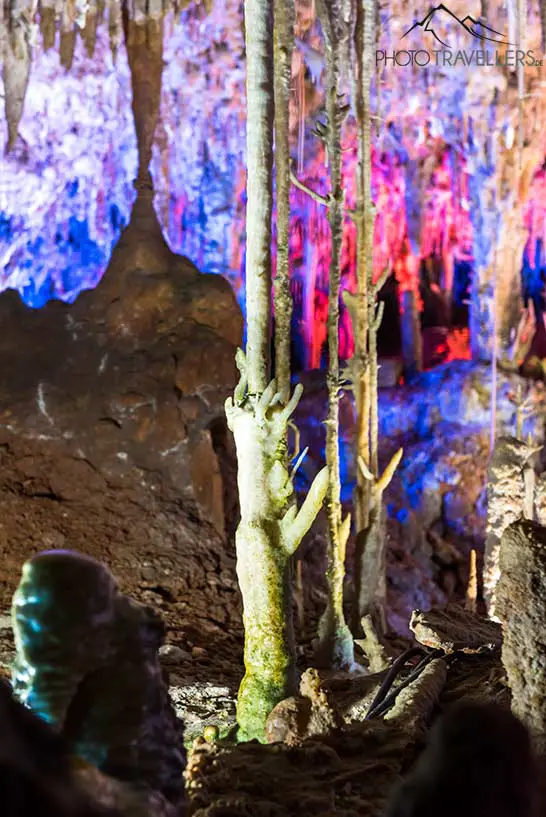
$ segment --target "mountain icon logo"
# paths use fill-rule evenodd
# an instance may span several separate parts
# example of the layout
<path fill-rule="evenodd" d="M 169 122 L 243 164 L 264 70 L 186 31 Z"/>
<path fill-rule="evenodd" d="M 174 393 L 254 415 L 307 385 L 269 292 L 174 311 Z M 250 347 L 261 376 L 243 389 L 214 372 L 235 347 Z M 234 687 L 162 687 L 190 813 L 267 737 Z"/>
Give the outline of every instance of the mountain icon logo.
<path fill-rule="evenodd" d="M 469 34 L 476 39 L 505 45 L 510 45 L 504 35 L 483 22 L 468 15 L 461 19 L 443 4 L 431 8 L 422 21 L 417 21 L 403 34 L 402 39 L 417 29 L 430 34 L 442 45 L 449 49 L 448 44 L 442 39 L 438 32 L 449 22 L 455 22 L 463 28 Z"/>

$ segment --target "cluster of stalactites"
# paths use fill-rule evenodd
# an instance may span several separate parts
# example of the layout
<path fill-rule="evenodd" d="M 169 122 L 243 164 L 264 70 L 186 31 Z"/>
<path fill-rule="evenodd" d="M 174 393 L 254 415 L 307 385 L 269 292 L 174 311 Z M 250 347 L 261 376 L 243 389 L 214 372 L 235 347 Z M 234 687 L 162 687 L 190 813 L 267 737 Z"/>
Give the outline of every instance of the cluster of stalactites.
<path fill-rule="evenodd" d="M 60 51 L 61 63 L 67 69 L 71 68 L 77 36 L 82 36 L 89 57 L 94 55 L 98 26 L 106 20 L 108 25 L 112 52 L 115 58 L 122 39 L 122 15 L 126 9 L 128 19 L 141 26 L 151 21 L 159 21 L 169 11 L 179 11 L 191 5 L 208 12 L 213 0 L 3 0 L 0 4 L 0 42 L 3 46 L 3 60 L 6 60 L 5 49 L 11 45 L 12 50 L 18 38 L 17 32 L 25 31 L 25 40 L 31 45 L 41 36 L 44 50 L 49 50 L 57 45 Z M 19 59 L 24 56 L 19 45 Z"/>
<path fill-rule="evenodd" d="M 17 142 L 19 127 L 23 113 L 34 49 L 41 39 L 45 51 L 55 47 L 59 49 L 61 65 L 68 71 L 72 65 L 78 36 L 82 37 L 89 57 L 94 55 L 97 38 L 97 28 L 103 23 L 108 25 L 111 50 L 115 61 L 123 36 L 123 20 L 127 20 L 128 38 L 141 39 L 143 31 L 148 44 L 154 36 L 162 37 L 161 21 L 166 12 L 180 10 L 191 5 L 198 12 L 209 12 L 212 0 L 0 0 L 0 56 L 4 89 L 5 113 L 8 129 L 8 139 L 5 149 L 7 153 L 13 150 Z"/>

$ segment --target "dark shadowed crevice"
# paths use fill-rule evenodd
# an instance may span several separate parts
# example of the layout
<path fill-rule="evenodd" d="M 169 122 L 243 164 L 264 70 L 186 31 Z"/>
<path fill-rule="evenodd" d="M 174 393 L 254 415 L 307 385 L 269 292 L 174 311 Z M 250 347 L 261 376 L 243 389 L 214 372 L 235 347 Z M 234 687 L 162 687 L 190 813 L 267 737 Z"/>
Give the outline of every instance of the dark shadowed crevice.
<path fill-rule="evenodd" d="M 223 501 L 225 521 L 225 531 L 228 541 L 233 541 L 240 517 L 240 513 L 237 486 L 237 466 L 234 440 L 224 417 L 216 417 L 208 427 L 211 437 L 212 445 L 217 458 L 222 480 L 223 492 Z"/>

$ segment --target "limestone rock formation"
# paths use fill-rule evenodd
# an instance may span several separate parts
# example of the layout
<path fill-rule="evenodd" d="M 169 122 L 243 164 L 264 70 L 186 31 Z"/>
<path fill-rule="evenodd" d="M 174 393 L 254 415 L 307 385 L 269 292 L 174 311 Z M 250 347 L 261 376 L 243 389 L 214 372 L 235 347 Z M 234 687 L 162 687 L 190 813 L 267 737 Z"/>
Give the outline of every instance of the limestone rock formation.
<path fill-rule="evenodd" d="M 546 528 L 527 520 L 521 520 L 510 525 L 503 534 L 500 551 L 500 577 L 497 589 L 497 611 L 503 625 L 503 640 L 502 657 L 512 694 L 512 710 L 530 730 L 541 753 L 546 749 L 546 647 L 544 641 L 544 632 L 546 625 Z"/>
<path fill-rule="evenodd" d="M 535 485 L 534 498 L 534 509 L 536 521 L 541 525 L 546 526 L 546 471 L 537 477 Z"/>
<path fill-rule="evenodd" d="M 410 629 L 414 634 L 417 642 L 433 649 L 442 649 L 447 655 L 457 651 L 463 651 L 469 653 L 479 652 L 484 649 L 496 650 L 500 649 L 502 637 L 500 624 L 483 619 L 459 606 L 453 604 L 442 610 L 420 611 L 413 611 L 410 623 Z"/>
<path fill-rule="evenodd" d="M 225 424 L 223 406 L 236 381 L 235 349 L 242 342 L 243 318 L 229 284 L 217 275 L 201 275 L 190 261 L 174 254 L 166 244 L 153 205 L 153 186 L 148 168 L 158 113 L 163 63 L 162 23 L 151 19 L 144 27 L 125 19 L 127 47 L 132 79 L 135 126 L 139 143 L 139 168 L 136 183 L 137 195 L 130 221 L 114 250 L 107 270 L 97 289 L 83 293 L 73 305 L 50 301 L 40 312 L 27 309 L 13 292 L 0 297 L 0 322 L 4 328 L 0 350 L 0 423 L 25 436 L 58 440 L 80 469 L 83 461 L 112 481 L 140 469 L 143 483 L 150 472 L 160 475 L 165 495 L 194 502 L 200 514 L 224 533 L 223 489 L 210 427 Z"/>
<path fill-rule="evenodd" d="M 323 686 L 320 674 L 316 669 L 309 669 L 302 676 L 300 687 L 300 695 L 286 699 L 278 704 L 269 715 L 266 725 L 266 738 L 269 743 L 283 742 L 290 746 L 295 746 L 310 738 L 329 735 L 342 727 L 344 722 L 339 712 L 333 704 L 327 689 Z"/>
<path fill-rule="evenodd" d="M 72 753 L 90 763 L 106 774 L 137 787 L 159 792 L 177 807 L 184 798 L 183 772 L 185 764 L 182 725 L 177 719 L 162 677 L 158 656 L 163 636 L 163 623 L 151 609 L 138 605 L 120 593 L 113 577 L 99 562 L 70 551 L 45 551 L 25 564 L 21 581 L 13 600 L 13 622 L 17 651 L 13 674 L 13 687 L 17 697 L 61 733 Z"/>
<path fill-rule="evenodd" d="M 496 617 L 496 589 L 499 578 L 499 560 L 501 537 L 511 523 L 528 515 L 529 504 L 532 512 L 532 488 L 530 497 L 527 496 L 528 490 L 525 473 L 528 462 L 535 450 L 515 437 L 502 437 L 497 440 L 488 471 L 488 507 L 487 534 L 485 546 L 484 582 L 484 593 L 490 617 Z"/>

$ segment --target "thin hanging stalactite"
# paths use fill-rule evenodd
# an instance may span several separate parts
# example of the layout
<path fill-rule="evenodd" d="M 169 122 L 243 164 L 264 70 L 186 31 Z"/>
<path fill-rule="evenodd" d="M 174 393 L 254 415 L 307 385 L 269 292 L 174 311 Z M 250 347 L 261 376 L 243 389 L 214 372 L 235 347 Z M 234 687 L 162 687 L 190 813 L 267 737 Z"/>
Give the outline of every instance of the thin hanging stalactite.
<path fill-rule="evenodd" d="M 524 66 L 522 61 L 518 61 L 517 66 L 518 104 L 518 121 L 517 125 L 518 143 L 518 171 L 521 176 L 523 168 L 524 128 L 524 109 L 525 81 Z M 516 0 L 517 4 L 517 23 L 516 27 L 517 35 L 517 47 L 521 52 L 525 52 L 527 20 L 527 4 L 526 0 Z"/>
<path fill-rule="evenodd" d="M 270 377 L 270 299 L 272 279 L 271 256 L 271 223 L 273 206 L 272 177 L 274 97 L 273 84 L 273 45 L 271 35 L 272 17 L 268 11 L 256 8 L 257 0 L 247 0 L 245 7 L 245 21 L 248 36 L 248 25 L 260 24 L 259 31 L 247 38 L 247 103 L 249 107 L 248 120 L 252 122 L 252 131 L 248 128 L 247 149 L 247 174 L 252 183 L 247 185 L 247 220 L 246 269 L 253 271 L 246 279 L 247 316 L 252 315 L 252 320 L 248 320 L 246 360 L 249 392 L 254 395 L 262 394 L 268 385 Z M 266 6 L 272 5 L 272 0 L 267 0 Z M 272 43 L 265 42 L 268 37 Z"/>

